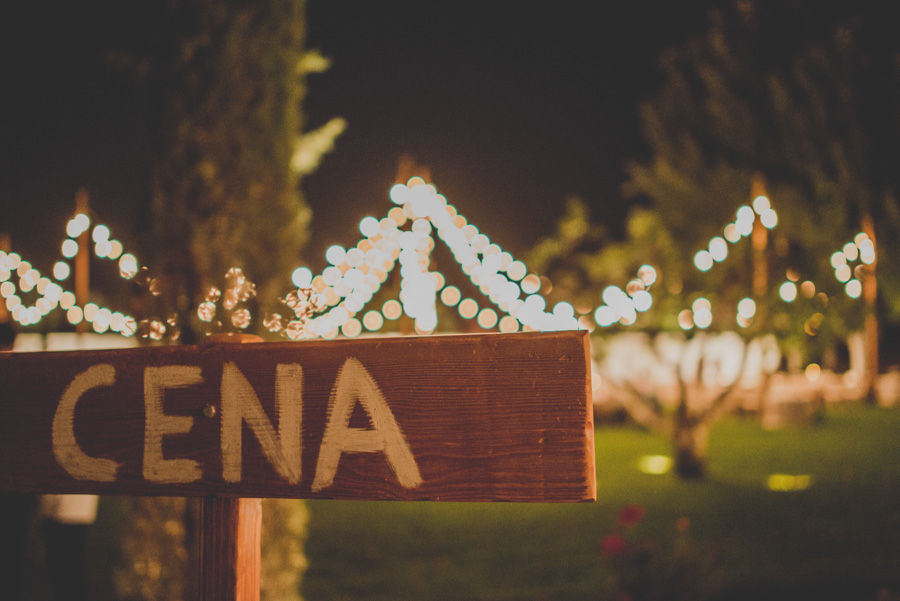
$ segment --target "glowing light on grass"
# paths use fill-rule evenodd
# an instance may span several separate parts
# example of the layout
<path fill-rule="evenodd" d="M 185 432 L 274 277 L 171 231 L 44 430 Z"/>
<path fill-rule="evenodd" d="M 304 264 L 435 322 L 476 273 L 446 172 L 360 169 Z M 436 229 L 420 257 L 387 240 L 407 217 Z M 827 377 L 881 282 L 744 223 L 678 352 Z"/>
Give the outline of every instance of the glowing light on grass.
<path fill-rule="evenodd" d="M 781 492 L 800 491 L 808 489 L 811 484 L 811 476 L 807 474 L 801 475 L 793 475 L 776 473 L 770 475 L 767 479 L 766 486 L 770 491 Z"/>
<path fill-rule="evenodd" d="M 670 457 L 663 455 L 646 455 L 639 458 L 638 468 L 642 473 L 650 475 L 663 475 L 669 472 L 673 463 Z"/>

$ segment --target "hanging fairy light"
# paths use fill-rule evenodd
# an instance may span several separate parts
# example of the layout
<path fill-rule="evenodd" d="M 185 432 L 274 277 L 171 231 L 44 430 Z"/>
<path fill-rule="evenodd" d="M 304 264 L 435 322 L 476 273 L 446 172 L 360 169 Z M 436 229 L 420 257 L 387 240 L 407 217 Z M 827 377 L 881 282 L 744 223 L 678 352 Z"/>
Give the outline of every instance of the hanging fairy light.
<path fill-rule="evenodd" d="M 874 264 L 876 257 L 874 241 L 864 232 L 859 232 L 852 241 L 846 243 L 842 248 L 831 255 L 830 262 L 835 271 L 835 279 L 844 285 L 845 293 L 851 298 L 856 299 L 862 295 L 862 284 L 861 280 L 865 277 L 870 265 Z M 852 263 L 857 263 L 854 267 Z"/>
<path fill-rule="evenodd" d="M 431 333 L 437 328 L 437 300 L 487 329 L 502 331 L 575 329 L 634 324 L 638 314 L 649 310 L 653 304 L 651 289 L 657 278 L 656 268 L 645 264 L 623 289 L 612 285 L 604 291 L 602 306 L 575 310 L 568 303 L 555 305 L 550 311 L 539 292 L 547 293 L 552 287 L 547 279 L 539 277 L 466 219 L 435 187 L 418 177 L 394 186 L 388 193 L 393 207 L 380 219 L 369 215 L 358 223 L 362 237 L 354 247 L 332 246 L 326 252 L 327 267 L 319 276 L 301 265 L 291 275 L 291 283 L 315 296 L 319 311 L 308 316 L 301 328 L 298 320 L 267 315 L 262 321 L 269 331 L 280 331 L 290 338 L 352 336 L 378 331 L 404 313 L 413 319 L 417 333 Z M 135 329 L 133 319 L 101 308 L 88 310 L 76 306 L 73 294 L 19 261 L 6 278 L 0 263 L 0 283 L 10 279 L 13 270 L 19 277 L 19 287 L 5 288 L 4 301 L 29 322 L 59 306 L 74 318 L 96 322 L 95 329 L 135 333 L 136 329 L 155 340 L 166 327 L 164 322 L 143 322 Z M 96 256 L 117 262 L 121 278 L 139 280 L 153 289 L 153 280 L 103 223 L 92 224 L 88 215 L 78 214 L 68 222 L 62 250 L 63 259 L 71 259 L 80 251 L 77 239 L 90 230 Z M 728 257 L 728 246 L 751 234 L 755 220 L 770 230 L 779 222 L 768 198 L 761 196 L 737 210 L 735 220 L 695 255 L 695 265 L 704 272 Z M 442 273 L 431 270 L 431 256 L 435 243 L 434 234 L 445 243 L 465 275 L 494 306 L 481 306 L 473 299 L 463 299 L 458 287 L 448 285 Z M 844 283 L 848 295 L 861 294 L 860 268 L 875 262 L 874 245 L 863 233 L 841 250 L 845 267 L 836 267 L 836 277 Z M 217 304 L 232 312 L 230 322 L 236 328 L 250 327 L 250 312 L 236 307 L 239 302 L 234 287 L 229 287 L 219 300 L 205 300 L 198 309 L 198 317 L 213 320 Z M 367 305 L 399 264 L 401 277 L 400 299 L 366 311 Z M 700 306 L 678 316 L 680 326 L 704 328 L 711 324 L 711 316 Z M 72 273 L 66 260 L 54 264 L 53 279 L 63 283 Z M 780 285 L 779 294 L 788 303 L 797 297 L 798 286 L 790 281 Z M 26 307 L 17 292 L 40 292 L 40 303 Z M 858 269 L 847 271 L 848 263 L 859 260 Z M 739 319 L 749 319 L 739 310 Z M 798 290 L 806 294 L 803 283 Z"/>
<path fill-rule="evenodd" d="M 119 275 L 125 279 L 131 279 L 138 271 L 137 260 L 131 255 L 125 255 L 122 243 L 112 238 L 109 227 L 100 223 L 92 224 L 91 218 L 84 213 L 78 213 L 66 223 L 67 237 L 60 246 L 61 260 L 56 261 L 51 271 L 52 278 L 41 275 L 39 271 L 17 254 L 0 251 L 0 282 L 11 284 L 5 288 L 7 305 L 12 305 L 11 316 L 24 326 L 37 325 L 46 315 L 58 308 L 66 312 L 66 319 L 72 326 L 87 321 L 96 333 L 116 332 L 127 337 L 136 333 L 136 322 L 133 317 L 90 303 L 82 307 L 76 306 L 75 295 L 60 285 L 71 277 L 72 269 L 68 261 L 74 258 L 82 250 L 77 239 L 90 230 L 89 240 L 94 242 L 94 254 L 100 259 L 119 260 Z M 39 295 L 33 305 L 27 305 L 16 292 L 27 294 L 35 293 Z M 13 275 L 18 276 L 17 283 L 12 281 Z"/>
<path fill-rule="evenodd" d="M 320 276 L 332 308 L 312 321 L 311 327 L 318 333 L 340 329 L 342 334 L 357 334 L 355 325 L 343 327 L 358 315 L 387 278 L 387 274 L 399 264 L 401 277 L 400 301 L 388 301 L 376 317 L 370 312 L 362 316 L 361 327 L 373 332 L 383 327 L 385 320 L 395 320 L 404 312 L 413 320 L 417 333 L 431 333 L 437 326 L 436 300 L 458 309 L 465 319 L 474 319 L 482 328 L 518 331 L 522 325 L 531 329 L 559 329 L 578 326 L 574 317 L 527 309 L 517 316 L 526 304 L 521 296 L 536 293 L 540 286 L 540 277 L 528 275 L 527 268 L 471 224 L 431 185 L 416 177 L 406 183 L 392 186 L 389 195 L 393 205 L 385 218 L 379 219 L 369 216 L 360 221 L 359 231 L 364 236 L 354 248 L 346 249 L 338 245 L 330 246 L 325 256 L 330 266 Z M 494 304 L 496 308 L 479 307 L 475 299 L 462 299 L 458 287 L 448 286 L 443 275 L 430 269 L 435 233 L 447 246 L 472 284 Z M 505 313 L 503 317 L 497 314 L 497 309 Z"/>

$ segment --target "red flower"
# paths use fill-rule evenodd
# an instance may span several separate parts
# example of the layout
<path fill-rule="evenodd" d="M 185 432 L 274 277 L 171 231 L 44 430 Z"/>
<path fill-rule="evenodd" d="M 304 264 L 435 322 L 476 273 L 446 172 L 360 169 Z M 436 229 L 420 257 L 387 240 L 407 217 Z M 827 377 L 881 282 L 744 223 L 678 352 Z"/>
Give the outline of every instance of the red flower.
<path fill-rule="evenodd" d="M 607 558 L 622 555 L 627 550 L 627 543 L 620 533 L 613 533 L 603 538 L 601 544 L 603 556 Z"/>
<path fill-rule="evenodd" d="M 625 507 L 620 511 L 619 518 L 619 523 L 624 526 L 628 526 L 636 524 L 643 518 L 644 512 L 644 508 L 637 505 L 630 505 Z"/>

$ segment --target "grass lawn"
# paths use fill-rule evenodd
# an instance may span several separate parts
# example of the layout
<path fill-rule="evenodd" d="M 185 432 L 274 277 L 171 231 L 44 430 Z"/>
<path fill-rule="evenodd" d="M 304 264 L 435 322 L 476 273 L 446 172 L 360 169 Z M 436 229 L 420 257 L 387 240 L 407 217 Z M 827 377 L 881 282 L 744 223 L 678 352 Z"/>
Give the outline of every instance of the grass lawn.
<path fill-rule="evenodd" d="M 752 420 L 728 417 L 712 430 L 709 452 L 709 476 L 704 482 L 681 482 L 671 475 L 646 475 L 637 468 L 642 456 L 669 453 L 665 439 L 625 427 L 600 427 L 596 434 L 599 498 L 596 503 L 573 505 L 525 504 L 468 504 L 317 501 L 309 503 L 311 517 L 307 547 L 309 566 L 302 585 L 305 601 L 384 600 L 579 600 L 616 599 L 617 576 L 640 583 L 634 598 L 699 599 L 716 591 L 721 599 L 815 599 L 875 600 L 881 588 L 900 596 L 900 410 L 848 407 L 830 409 L 821 425 L 765 432 Z M 614 531 L 623 534 L 629 544 L 624 555 L 604 556 L 600 543 Z M 626 529 L 618 525 L 619 510 L 628 504 L 643 507 L 644 518 Z M 795 485 L 794 490 L 770 490 L 768 484 L 773 473 L 799 477 L 775 479 L 775 485 Z"/>

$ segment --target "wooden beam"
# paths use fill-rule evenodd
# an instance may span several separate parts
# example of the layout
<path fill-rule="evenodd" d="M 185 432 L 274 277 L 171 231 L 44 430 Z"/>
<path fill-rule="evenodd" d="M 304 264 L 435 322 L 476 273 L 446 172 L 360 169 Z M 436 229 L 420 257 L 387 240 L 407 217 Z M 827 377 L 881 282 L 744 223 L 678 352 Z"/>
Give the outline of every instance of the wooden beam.
<path fill-rule="evenodd" d="M 91 234 L 92 228 L 88 227 L 77 239 L 78 251 L 74 259 L 74 281 L 76 304 L 83 309 L 89 301 L 90 277 Z M 89 215 L 89 201 L 87 189 L 81 188 L 76 192 L 75 205 L 76 214 L 82 214 Z M 84 319 L 75 326 L 77 333 L 86 333 L 91 325 Z"/>
<path fill-rule="evenodd" d="M 148 495 L 474 501 L 589 501 L 596 497 L 588 337 L 586 331 L 378 338 L 349 340 L 158 347 L 118 350 L 3 354 L 0 364 L 0 489 L 38 492 Z"/>

